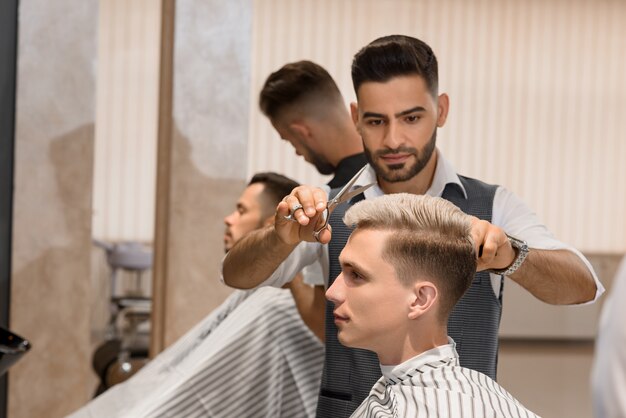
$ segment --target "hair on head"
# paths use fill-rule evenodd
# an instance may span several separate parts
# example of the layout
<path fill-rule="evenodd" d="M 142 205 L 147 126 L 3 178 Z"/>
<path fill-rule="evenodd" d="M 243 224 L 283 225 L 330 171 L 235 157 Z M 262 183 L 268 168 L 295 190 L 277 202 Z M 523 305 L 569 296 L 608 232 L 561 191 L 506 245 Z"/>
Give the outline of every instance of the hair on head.
<path fill-rule="evenodd" d="M 427 87 L 433 97 L 438 97 L 438 65 L 436 57 L 430 46 L 419 39 L 403 35 L 389 35 L 375 40 L 364 47 L 354 56 L 351 70 L 354 89 L 358 97 L 359 87 L 366 82 L 386 82 L 395 77 L 413 75 L 419 75 L 424 79 Z"/>
<path fill-rule="evenodd" d="M 361 229 L 375 229 L 389 232 L 382 257 L 395 268 L 397 277 L 403 284 L 410 286 L 421 278 L 433 281 L 439 289 L 440 299 L 440 319 L 446 320 L 453 307 L 471 285 L 476 269 L 476 257 L 471 230 L 471 218 L 450 202 L 441 198 L 403 193 L 397 193 L 359 202 L 349 209 L 344 216 L 344 224 Z"/>
<path fill-rule="evenodd" d="M 286 196 L 290 194 L 293 189 L 299 185 L 299 183 L 283 175 L 273 172 L 261 172 L 254 175 L 251 179 L 248 185 L 259 183 L 264 185 L 263 193 L 262 194 L 266 208 L 263 209 L 266 214 L 273 212 L 278 203 Z"/>
<path fill-rule="evenodd" d="M 304 60 L 287 64 L 271 74 L 266 80 L 260 93 L 259 104 L 262 112 L 271 119 L 276 119 L 283 110 L 294 105 L 312 101 L 318 101 L 344 103 L 340 91 L 330 74 L 321 66 L 311 61 Z"/>

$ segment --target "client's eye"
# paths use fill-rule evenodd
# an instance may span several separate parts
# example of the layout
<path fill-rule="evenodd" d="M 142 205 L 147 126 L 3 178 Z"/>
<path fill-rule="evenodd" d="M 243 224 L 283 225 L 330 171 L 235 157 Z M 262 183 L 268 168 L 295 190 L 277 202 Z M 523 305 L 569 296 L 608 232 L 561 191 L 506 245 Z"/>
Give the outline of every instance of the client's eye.
<path fill-rule="evenodd" d="M 360 281 L 364 280 L 364 277 L 356 271 L 352 270 L 351 269 L 348 273 L 349 278 L 353 281 Z"/>

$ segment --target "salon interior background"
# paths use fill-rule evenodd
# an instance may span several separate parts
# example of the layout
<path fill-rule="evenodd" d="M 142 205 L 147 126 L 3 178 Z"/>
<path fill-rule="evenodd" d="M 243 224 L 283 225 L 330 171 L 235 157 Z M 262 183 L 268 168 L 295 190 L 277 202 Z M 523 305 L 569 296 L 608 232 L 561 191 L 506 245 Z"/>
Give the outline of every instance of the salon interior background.
<path fill-rule="evenodd" d="M 322 184 L 325 180 L 279 139 L 266 118 L 258 111 L 257 96 L 266 76 L 288 61 L 311 59 L 326 67 L 337 80 L 347 102 L 355 101 L 349 73 L 351 58 L 357 50 L 375 37 L 391 33 L 406 33 L 429 41 L 438 55 L 440 66 L 440 91 L 450 93 L 451 109 L 447 124 L 439 133 L 438 145 L 462 173 L 507 186 L 521 196 L 560 238 L 586 251 L 626 252 L 626 141 L 626 122 L 621 116 L 626 110 L 626 85 L 621 78 L 625 69 L 626 38 L 621 24 L 626 6 L 619 1 L 540 1 L 504 2 L 489 0 L 464 2 L 400 1 L 317 1 L 266 0 L 254 2 L 247 163 L 247 172 L 223 174 L 247 177 L 259 170 L 275 170 L 311 184 Z M 111 52 L 99 68 L 100 80 L 110 84 L 98 89 L 108 97 L 98 96 L 98 111 L 116 135 L 101 126 L 96 135 L 96 172 L 94 187 L 94 234 L 100 238 L 152 240 L 155 142 L 152 129 L 138 136 L 142 118 L 133 118 L 135 94 L 122 86 L 133 86 L 133 70 L 121 71 L 114 61 L 126 59 L 119 51 L 133 46 L 140 34 L 128 30 L 124 39 L 115 33 Z M 214 129 L 207 118 L 199 113 L 178 128 L 191 137 L 209 136 Z M 202 48 L 195 57 L 186 57 L 196 72 L 203 72 Z M 207 147 L 194 152 L 195 159 L 221 150 Z M 210 74 L 197 74 L 199 80 L 210 82 Z M 124 181 L 127 176 L 143 179 L 141 183 Z M 125 117 L 124 130 L 114 123 Z M 128 22 L 128 28 L 136 28 L 138 22 Z M 142 65 L 141 59 L 129 65 Z M 197 95 L 204 94 L 199 84 Z"/>
<path fill-rule="evenodd" d="M 284 144 L 258 110 L 257 94 L 266 76 L 287 61 L 311 59 L 325 66 L 337 80 L 348 102 L 354 100 L 349 73 L 350 59 L 359 48 L 381 34 L 402 33 L 418 36 L 431 44 L 439 57 L 441 88 L 451 96 L 451 112 L 446 126 L 439 131 L 438 144 L 461 173 L 505 185 L 521 196 L 560 238 L 591 254 L 622 254 L 626 251 L 626 119 L 626 84 L 621 80 L 626 68 L 626 3 L 618 0 L 431 1 L 393 0 L 111 0 L 21 0 L 18 43 L 14 195 L 10 326 L 33 341 L 33 350 L 9 372 L 8 410 L 10 418 L 62 416 L 88 401 L 95 383 L 90 367 L 95 306 L 106 307 L 101 257 L 91 246 L 91 239 L 154 241 L 155 227 L 167 232 L 167 250 L 162 258 L 168 279 L 159 286 L 162 293 L 159 350 L 171 343 L 213 308 L 229 291 L 215 281 L 222 253 L 223 218 L 253 172 L 272 169 L 309 183 L 325 182 Z M 162 5 L 175 7 L 170 175 L 166 180 L 168 215 L 155 223 L 155 201 L 164 200 L 155 183 L 161 78 L 163 74 Z M 588 411 L 570 399 L 546 400 L 565 416 Z M 559 387 L 588 403 L 587 390 L 567 386 L 585 379 L 564 378 Z M 574 330 L 582 327 L 576 316 L 566 324 Z M 542 322 L 566 329 L 545 314 Z M 567 367 L 557 373 L 565 374 L 581 367 Z M 594 324 L 598 316 L 585 317 Z"/>

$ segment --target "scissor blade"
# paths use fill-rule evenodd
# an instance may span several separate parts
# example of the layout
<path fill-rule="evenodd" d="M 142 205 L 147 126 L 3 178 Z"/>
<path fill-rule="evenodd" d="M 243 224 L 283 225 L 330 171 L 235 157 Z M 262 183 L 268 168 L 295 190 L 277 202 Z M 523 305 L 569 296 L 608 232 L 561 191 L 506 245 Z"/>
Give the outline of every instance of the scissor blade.
<path fill-rule="evenodd" d="M 340 204 L 349 200 L 353 197 L 363 192 L 372 186 L 376 184 L 377 183 L 370 183 L 370 184 L 363 186 L 357 188 L 345 194 L 337 199 L 336 200 L 336 204 Z"/>
<path fill-rule="evenodd" d="M 358 179 L 360 176 L 365 170 L 367 166 L 367 164 L 360 169 L 344 187 L 337 194 L 333 200 L 337 200 L 342 199 L 343 195 L 350 190 L 353 185 Z"/>

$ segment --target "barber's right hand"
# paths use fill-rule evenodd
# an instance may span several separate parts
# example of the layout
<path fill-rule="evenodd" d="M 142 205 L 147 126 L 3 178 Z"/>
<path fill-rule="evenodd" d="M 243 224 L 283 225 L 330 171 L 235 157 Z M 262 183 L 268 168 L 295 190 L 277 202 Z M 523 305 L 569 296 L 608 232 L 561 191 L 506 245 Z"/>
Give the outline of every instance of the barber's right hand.
<path fill-rule="evenodd" d="M 287 244 L 296 244 L 302 241 L 308 241 L 312 242 L 317 241 L 323 244 L 328 243 L 331 238 L 330 225 L 320 232 L 317 240 L 314 233 L 325 223 L 323 218 L 327 203 L 327 194 L 323 189 L 309 186 L 298 186 L 278 204 L 275 217 L 275 230 L 280 239 Z M 291 212 L 292 208 L 297 208 L 300 204 L 303 208 Z M 293 220 L 285 218 L 292 213 Z"/>

